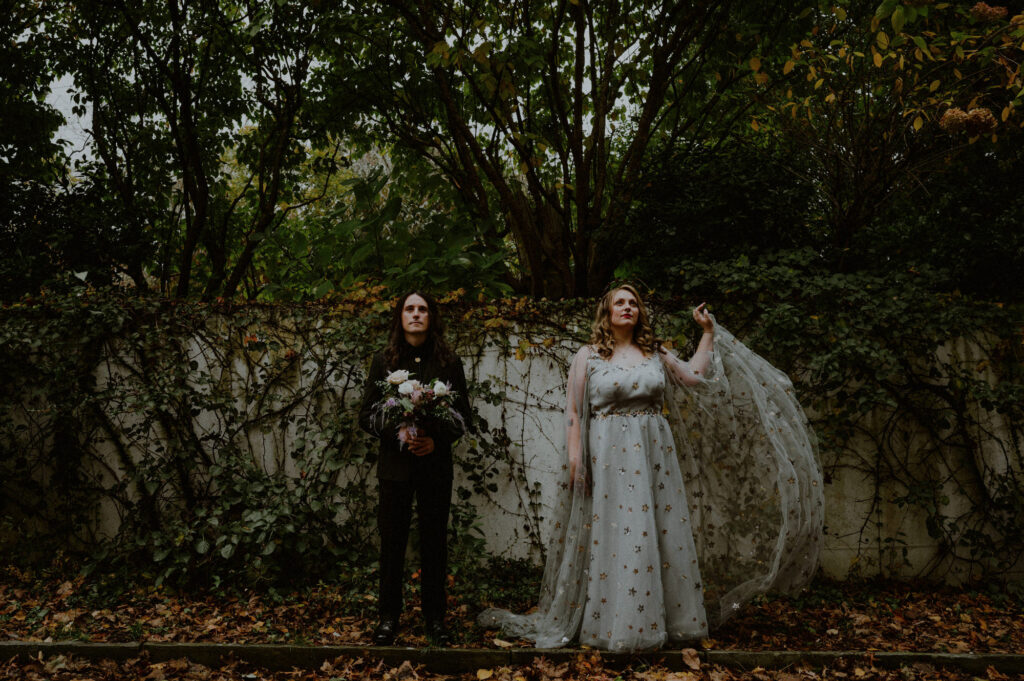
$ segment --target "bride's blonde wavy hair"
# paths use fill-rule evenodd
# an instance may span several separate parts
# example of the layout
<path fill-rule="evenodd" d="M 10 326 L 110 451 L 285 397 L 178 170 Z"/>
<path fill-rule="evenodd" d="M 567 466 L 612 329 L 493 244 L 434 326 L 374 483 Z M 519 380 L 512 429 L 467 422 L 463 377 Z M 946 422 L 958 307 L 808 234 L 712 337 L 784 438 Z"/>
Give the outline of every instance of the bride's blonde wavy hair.
<path fill-rule="evenodd" d="M 621 284 L 610 289 L 602 296 L 597 305 L 591 332 L 590 343 L 602 358 L 607 359 L 613 354 L 615 341 L 610 322 L 610 308 L 613 297 L 618 291 L 626 291 L 632 294 L 637 302 L 638 308 L 638 318 L 633 333 L 633 340 L 647 356 L 658 352 L 661 342 L 655 335 L 651 326 L 648 311 L 642 299 L 634 286 L 627 284 Z"/>

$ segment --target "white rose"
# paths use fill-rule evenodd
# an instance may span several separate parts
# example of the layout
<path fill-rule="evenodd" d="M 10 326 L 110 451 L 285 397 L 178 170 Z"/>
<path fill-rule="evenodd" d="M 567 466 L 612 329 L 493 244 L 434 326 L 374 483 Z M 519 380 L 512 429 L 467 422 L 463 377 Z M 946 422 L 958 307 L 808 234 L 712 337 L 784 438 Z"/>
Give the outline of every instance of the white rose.
<path fill-rule="evenodd" d="M 449 389 L 447 385 L 441 381 L 436 381 L 432 387 L 432 391 L 436 396 L 441 397 L 448 395 Z"/>
<path fill-rule="evenodd" d="M 414 392 L 415 388 L 412 381 L 406 380 L 398 385 L 398 393 L 402 395 L 410 395 Z"/>
<path fill-rule="evenodd" d="M 409 378 L 410 372 L 406 370 L 395 370 L 387 376 L 386 381 L 392 384 L 398 385 L 404 382 Z"/>

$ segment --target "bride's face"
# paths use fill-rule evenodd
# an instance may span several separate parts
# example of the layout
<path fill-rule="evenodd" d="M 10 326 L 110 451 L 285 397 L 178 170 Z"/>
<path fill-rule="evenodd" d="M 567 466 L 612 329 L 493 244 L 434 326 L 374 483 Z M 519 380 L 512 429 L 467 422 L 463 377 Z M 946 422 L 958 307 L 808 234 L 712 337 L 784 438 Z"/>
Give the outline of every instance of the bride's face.
<path fill-rule="evenodd" d="M 609 303 L 609 322 L 613 328 L 620 328 L 622 329 L 635 327 L 639 316 L 639 304 L 634 295 L 625 289 L 620 289 L 612 292 Z"/>

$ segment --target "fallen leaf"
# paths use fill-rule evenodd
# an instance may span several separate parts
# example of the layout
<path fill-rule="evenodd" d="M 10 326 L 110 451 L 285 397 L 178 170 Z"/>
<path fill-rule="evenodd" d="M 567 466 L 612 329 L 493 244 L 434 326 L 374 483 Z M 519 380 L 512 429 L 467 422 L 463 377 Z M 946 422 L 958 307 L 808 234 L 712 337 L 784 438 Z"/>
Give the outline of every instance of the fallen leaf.
<path fill-rule="evenodd" d="M 988 666 L 986 670 L 986 675 L 990 681 L 1009 681 L 1010 677 L 1001 673 L 992 666 Z"/>
<path fill-rule="evenodd" d="M 393 681 L 406 681 L 409 679 L 417 679 L 418 676 L 413 666 L 409 660 L 405 660 L 392 674 L 389 678 Z"/>
<path fill-rule="evenodd" d="M 686 648 L 681 651 L 684 663 L 690 668 L 694 670 L 700 670 L 701 662 L 698 654 L 696 650 L 692 648 Z"/>

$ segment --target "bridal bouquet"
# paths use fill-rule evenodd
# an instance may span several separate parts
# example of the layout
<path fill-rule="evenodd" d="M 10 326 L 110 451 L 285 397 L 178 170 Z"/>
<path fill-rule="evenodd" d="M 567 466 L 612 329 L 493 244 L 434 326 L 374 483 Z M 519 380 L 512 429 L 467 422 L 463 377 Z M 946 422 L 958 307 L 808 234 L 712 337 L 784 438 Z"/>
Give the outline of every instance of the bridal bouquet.
<path fill-rule="evenodd" d="M 407 443 L 419 434 L 415 422 L 427 420 L 457 424 L 464 429 L 463 417 L 453 407 L 455 393 L 447 383 L 437 380 L 430 385 L 422 383 L 405 370 L 396 370 L 389 374 L 384 380 L 379 382 L 383 397 L 374 407 L 374 415 L 382 425 L 398 426 L 398 440 L 403 443 Z"/>

